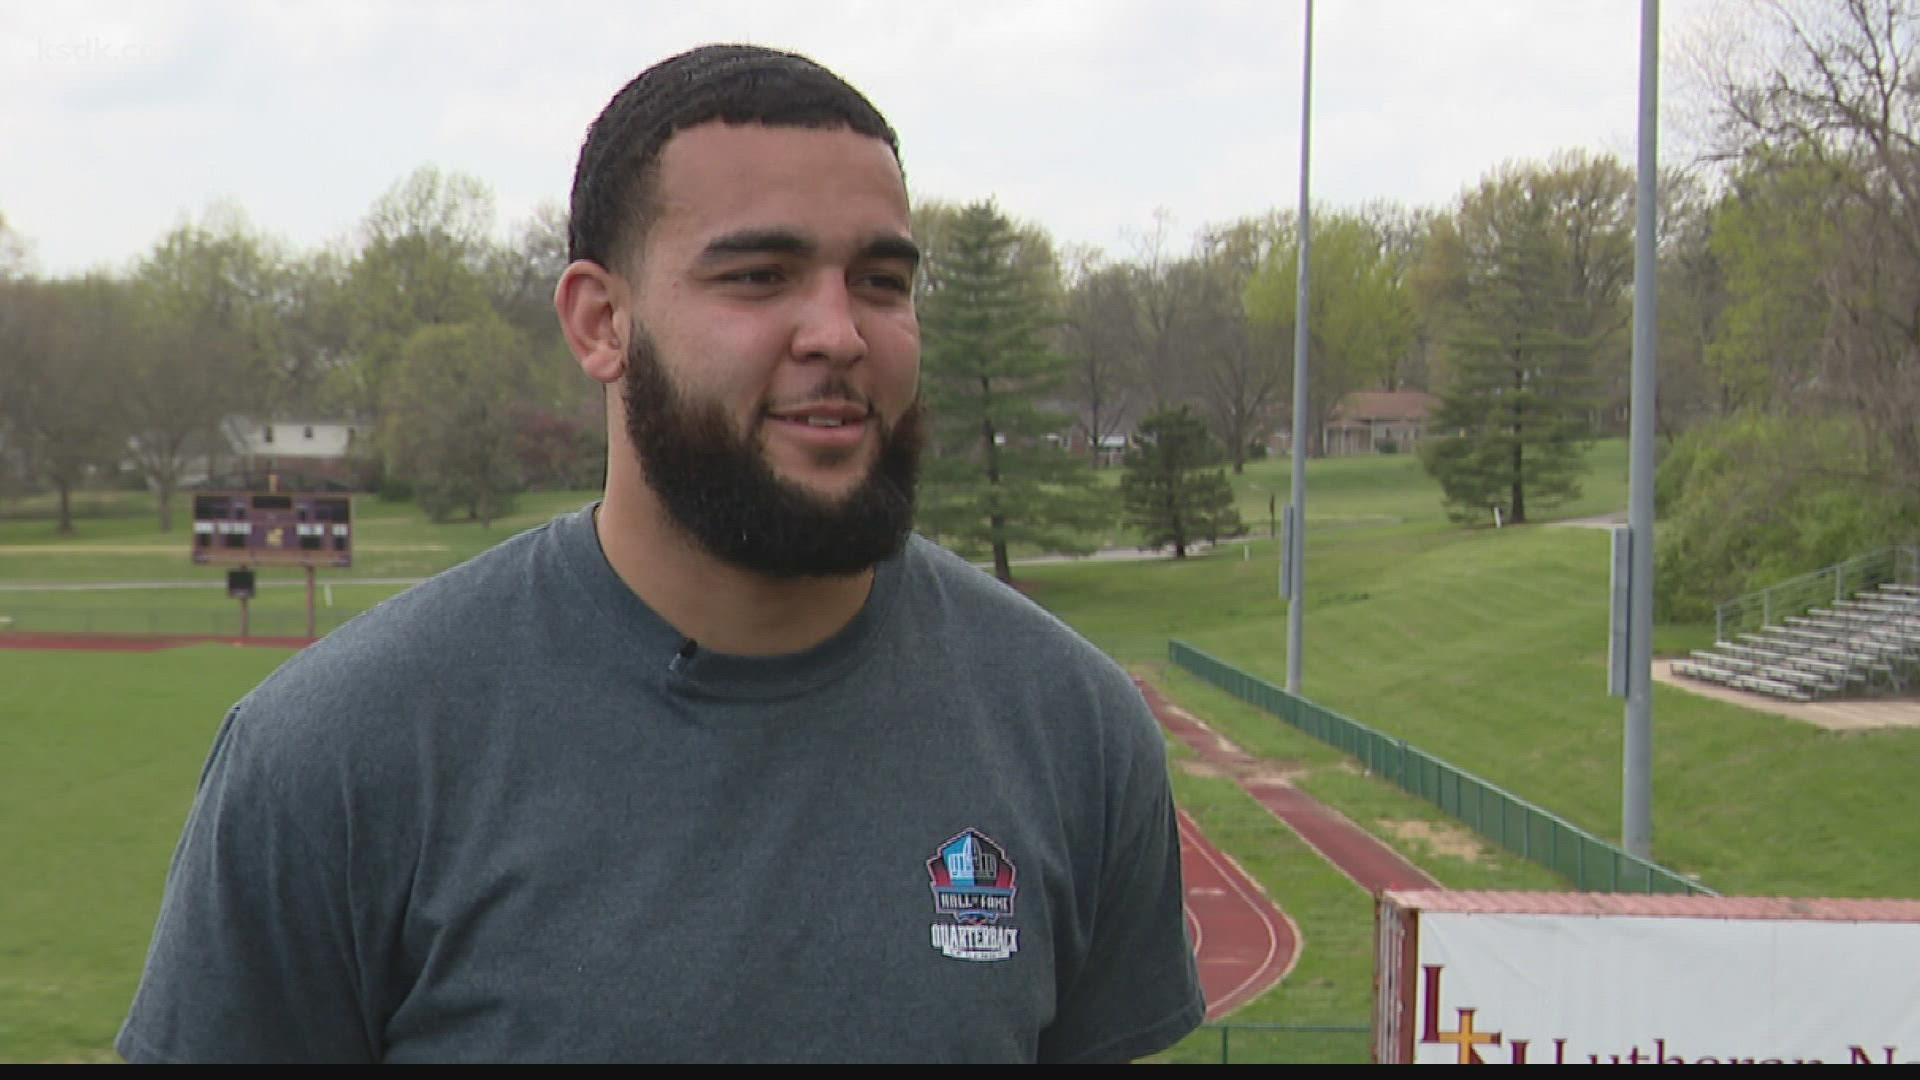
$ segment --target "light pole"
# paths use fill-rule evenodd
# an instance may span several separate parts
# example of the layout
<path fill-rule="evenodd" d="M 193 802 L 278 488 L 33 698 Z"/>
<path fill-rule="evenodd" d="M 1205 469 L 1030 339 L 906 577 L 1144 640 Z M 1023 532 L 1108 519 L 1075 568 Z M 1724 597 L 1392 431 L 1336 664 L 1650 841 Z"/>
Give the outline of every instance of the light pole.
<path fill-rule="evenodd" d="M 1654 431 L 1656 400 L 1656 272 L 1655 229 L 1658 42 L 1659 0 L 1642 0 L 1640 51 L 1638 162 L 1630 412 L 1630 441 L 1628 651 L 1623 766 L 1623 846 L 1631 855 L 1651 859 L 1651 665 L 1654 498 Z"/>
<path fill-rule="evenodd" d="M 1309 281 L 1310 230 L 1309 225 L 1309 185 L 1313 0 L 1306 0 L 1303 55 L 1298 223 L 1298 267 L 1295 317 L 1293 410 L 1291 446 L 1291 494 L 1284 546 L 1283 590 L 1288 602 L 1287 691 L 1296 695 L 1301 692 L 1304 634 L 1305 453 L 1307 420 Z"/>

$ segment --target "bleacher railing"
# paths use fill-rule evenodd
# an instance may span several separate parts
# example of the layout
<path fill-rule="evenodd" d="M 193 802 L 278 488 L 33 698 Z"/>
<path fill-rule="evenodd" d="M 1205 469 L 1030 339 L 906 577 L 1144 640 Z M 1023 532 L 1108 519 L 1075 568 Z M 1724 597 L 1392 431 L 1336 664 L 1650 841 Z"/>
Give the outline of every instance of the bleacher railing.
<path fill-rule="evenodd" d="M 1540 808 L 1407 743 L 1317 705 L 1177 640 L 1169 643 L 1170 660 L 1211 685 L 1275 715 L 1292 726 L 1357 758 L 1370 772 L 1430 802 L 1492 842 L 1565 877 L 1583 892 L 1670 893 L 1717 895 L 1712 889 L 1659 865 L 1633 855 Z"/>
<path fill-rule="evenodd" d="M 1905 545 L 1885 548 L 1784 581 L 1715 606 L 1716 641 L 1729 641 L 1731 636 L 1778 624 L 1781 619 L 1800 615 L 1817 606 L 1833 605 L 1859 592 L 1885 584 L 1920 585 L 1920 546 Z"/>

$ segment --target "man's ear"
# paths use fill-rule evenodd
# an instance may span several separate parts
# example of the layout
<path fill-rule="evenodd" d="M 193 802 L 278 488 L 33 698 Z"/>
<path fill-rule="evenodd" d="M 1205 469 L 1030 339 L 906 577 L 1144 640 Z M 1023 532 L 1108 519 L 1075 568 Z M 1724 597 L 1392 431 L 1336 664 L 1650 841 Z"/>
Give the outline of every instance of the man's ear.
<path fill-rule="evenodd" d="M 623 278 L 590 260 L 573 261 L 563 272 L 554 293 L 554 306 L 564 335 L 583 371 L 594 380 L 608 385 L 617 381 L 625 374 L 627 330 L 630 324 L 627 284 Z"/>

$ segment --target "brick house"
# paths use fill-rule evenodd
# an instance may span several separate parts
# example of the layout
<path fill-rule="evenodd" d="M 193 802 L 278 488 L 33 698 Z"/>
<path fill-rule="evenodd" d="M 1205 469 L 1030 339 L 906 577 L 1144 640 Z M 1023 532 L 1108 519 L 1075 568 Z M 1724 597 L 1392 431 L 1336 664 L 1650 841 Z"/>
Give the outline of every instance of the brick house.
<path fill-rule="evenodd" d="M 1395 391 L 1358 391 L 1346 395 L 1336 407 L 1323 430 L 1325 454 L 1335 456 L 1413 450 L 1425 434 L 1430 416 L 1440 403 L 1437 397 L 1419 389 Z"/>

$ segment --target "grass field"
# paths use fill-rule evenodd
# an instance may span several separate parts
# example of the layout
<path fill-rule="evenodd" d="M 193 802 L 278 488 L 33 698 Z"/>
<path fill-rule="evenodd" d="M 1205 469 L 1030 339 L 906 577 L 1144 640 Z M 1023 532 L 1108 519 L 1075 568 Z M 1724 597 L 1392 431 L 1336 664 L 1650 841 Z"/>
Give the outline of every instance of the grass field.
<path fill-rule="evenodd" d="M 130 1000 L 152 927 L 162 882 L 211 739 L 227 707 L 289 654 L 284 650 L 204 646 L 150 653 L 0 651 L 0 861 L 0 1061 L 112 1061 L 110 1042 Z"/>
<path fill-rule="evenodd" d="M 1605 837 L 1618 837 L 1621 703 L 1604 695 L 1607 537 L 1595 530 L 1534 525 L 1502 529 L 1453 527 L 1410 456 L 1311 463 L 1304 691 L 1312 699 L 1448 759 Z M 10 863 L 0 901 L 0 1061 L 102 1058 L 131 993 L 166 864 L 212 732 L 224 708 L 285 654 L 205 646 L 154 654 L 0 653 L 0 839 Z M 1920 788 L 1903 775 L 1920 748 L 1920 732 L 1827 733 L 1662 687 L 1655 687 L 1654 857 L 1726 893 L 1920 897 Z M 1166 665 L 1166 640 L 1177 637 L 1275 682 L 1284 682 L 1287 617 L 1274 595 L 1276 546 L 1259 539 L 1181 562 L 1075 563 L 1021 568 L 1023 588 L 1246 749 L 1296 770 L 1300 786 L 1381 834 L 1452 888 L 1564 888 L 1552 875 L 1461 837 L 1436 810 L 1356 772 L 1340 755 Z M 1288 982 L 1233 1017 L 1246 1024 L 1365 1024 L 1371 979 L 1372 904 L 1229 782 L 1189 774 L 1176 764 L 1176 792 L 1213 840 L 1237 858 L 1301 926 L 1306 952 Z M 150 519 L 83 520 L 76 553 L 5 553 L 49 544 L 46 522 L 0 520 L 0 581 L 188 580 L 211 573 L 186 563 L 184 543 L 155 534 Z M 518 515 L 491 528 L 429 525 L 412 509 L 368 500 L 356 509 L 360 543 L 408 550 L 368 556 L 333 582 L 336 609 L 349 613 L 393 591 L 391 586 L 347 586 L 345 577 L 431 573 L 590 496 L 565 492 L 527 501 Z M 1236 1032 L 1233 1059 L 1365 1060 L 1365 1037 Z M 1625 505 L 1625 451 L 1618 442 L 1598 444 L 1586 494 L 1554 517 L 1606 514 Z M 1239 482 L 1248 523 L 1264 523 L 1268 488 L 1285 495 L 1286 461 L 1254 462 Z M 63 593 L 72 610 L 125 614 L 173 593 Z M 1203 1030 L 1166 1056 L 1173 1061 L 1218 1061 L 1220 1033 Z M 1655 649 L 1671 652 L 1699 642 L 1701 627 L 1659 627 Z M 305 603 L 302 589 L 263 589 L 257 604 Z M 223 591 L 212 587 L 192 603 L 232 613 Z"/>
<path fill-rule="evenodd" d="M 1609 839 L 1619 835 L 1622 702 L 1605 695 L 1607 546 L 1600 531 L 1543 527 L 1469 533 L 1437 528 L 1367 530 L 1310 541 L 1303 688 L 1307 697 L 1440 756 Z M 1920 747 L 1920 731 L 1830 732 L 1655 685 L 1654 858 L 1723 892 L 1855 896 L 1920 896 L 1920 864 L 1904 855 L 1920 846 L 1920 789 L 1903 778 Z M 1123 575 L 1090 564 L 1033 570 L 1030 592 L 1124 661 L 1156 674 L 1164 669 L 1164 641 L 1174 636 L 1273 682 L 1285 682 L 1286 611 L 1270 594 L 1273 550 L 1256 545 L 1248 562 L 1223 553 L 1183 566 L 1160 562 Z M 1284 727 L 1263 717 L 1225 714 L 1229 736 L 1260 754 L 1284 753 Z M 1306 789 L 1329 796 L 1309 777 Z"/>

